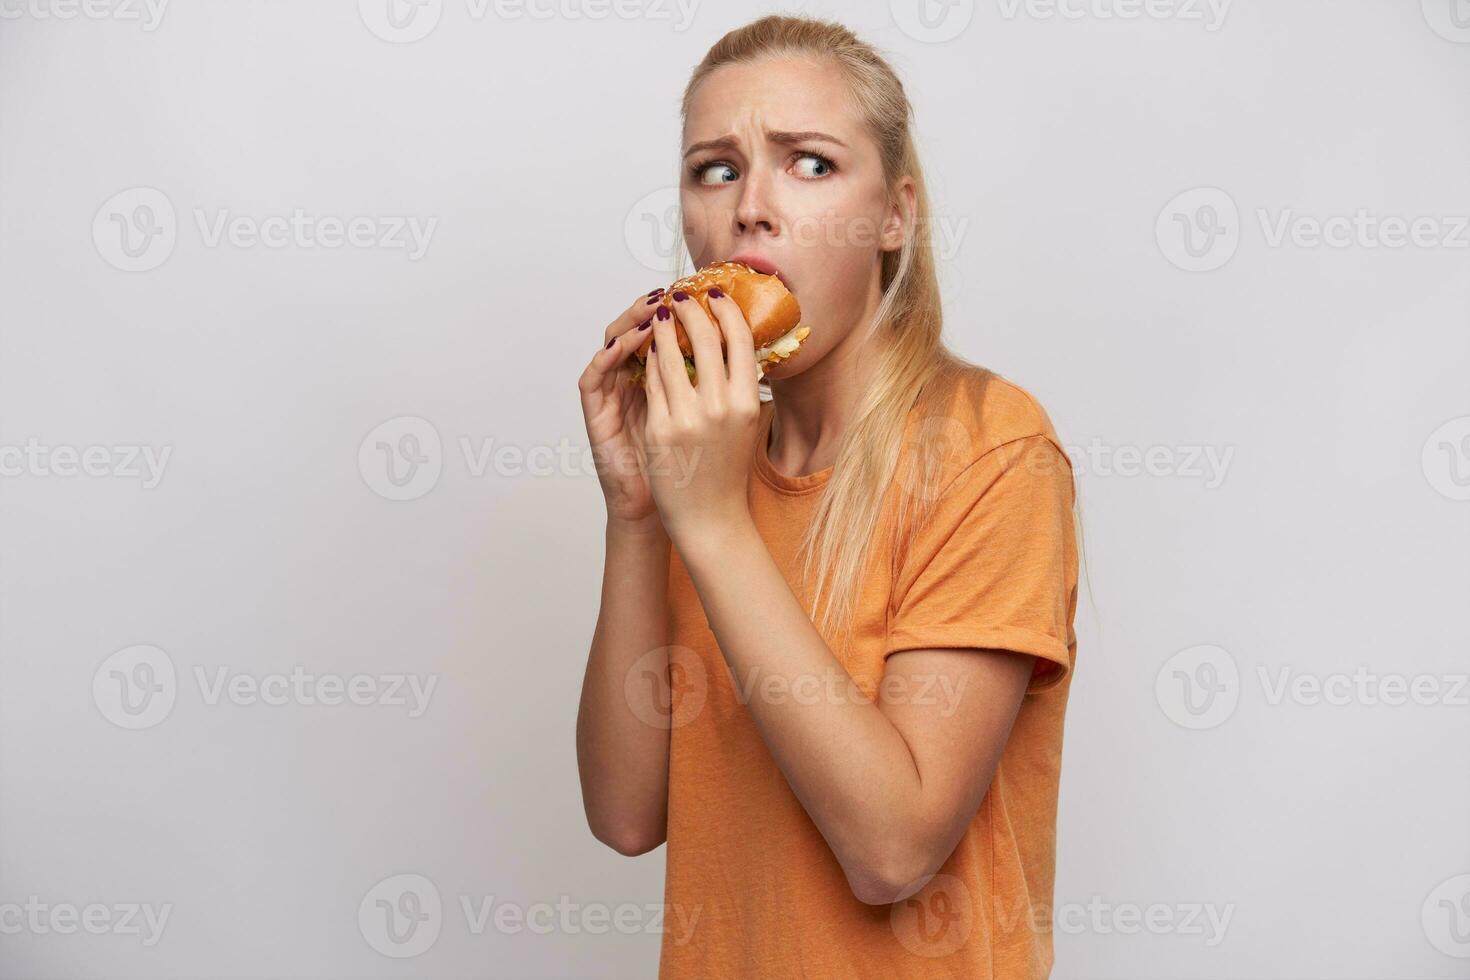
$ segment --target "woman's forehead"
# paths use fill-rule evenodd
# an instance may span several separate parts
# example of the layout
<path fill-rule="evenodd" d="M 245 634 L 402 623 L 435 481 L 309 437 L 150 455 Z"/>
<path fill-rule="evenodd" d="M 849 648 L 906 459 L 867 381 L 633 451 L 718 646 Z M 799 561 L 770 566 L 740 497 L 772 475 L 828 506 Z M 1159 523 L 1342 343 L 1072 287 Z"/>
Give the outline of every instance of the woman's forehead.
<path fill-rule="evenodd" d="M 847 142 L 859 132 L 859 122 L 840 71 L 835 66 L 803 59 L 766 59 L 756 63 L 721 66 L 704 79 L 694 93 L 684 131 L 685 145 L 732 134 L 743 139 L 751 128 L 767 131 L 822 131 Z"/>

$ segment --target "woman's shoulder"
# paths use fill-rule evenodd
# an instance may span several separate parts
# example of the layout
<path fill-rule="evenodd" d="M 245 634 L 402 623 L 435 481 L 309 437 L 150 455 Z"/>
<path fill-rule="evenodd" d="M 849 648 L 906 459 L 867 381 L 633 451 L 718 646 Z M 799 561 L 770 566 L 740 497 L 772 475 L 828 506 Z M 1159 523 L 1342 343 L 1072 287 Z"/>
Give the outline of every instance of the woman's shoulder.
<path fill-rule="evenodd" d="M 940 436 L 958 444 L 951 447 L 952 464 L 962 468 L 1001 447 L 1029 438 L 1039 437 L 1065 452 L 1049 414 L 1038 398 L 1027 388 L 991 369 L 961 361 L 942 368 L 915 407 L 911 425 L 917 438 L 930 439 Z"/>

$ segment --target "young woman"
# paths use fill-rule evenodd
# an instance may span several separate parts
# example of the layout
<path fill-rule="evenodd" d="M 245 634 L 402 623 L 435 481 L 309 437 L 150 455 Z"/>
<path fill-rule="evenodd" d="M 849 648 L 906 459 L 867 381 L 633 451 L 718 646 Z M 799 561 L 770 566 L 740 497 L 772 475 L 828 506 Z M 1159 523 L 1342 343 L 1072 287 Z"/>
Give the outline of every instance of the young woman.
<path fill-rule="evenodd" d="M 775 265 L 799 300 L 810 335 L 799 353 L 757 381 L 750 328 L 731 298 L 711 298 L 712 319 L 691 299 L 672 301 L 673 317 L 648 317 L 657 297 L 641 297 L 610 324 L 578 387 L 608 509 L 601 606 L 584 681 L 576 736 L 588 825 L 597 839 L 630 856 L 668 842 L 661 978 L 1044 977 L 1049 973 L 1057 795 L 1064 713 L 1074 660 L 1077 561 L 1072 470 L 1045 411 L 1027 391 L 945 349 L 933 259 L 924 239 L 930 216 L 904 89 L 883 58 L 837 23 L 769 16 L 724 36 L 695 70 L 683 96 L 683 228 L 695 266 L 745 255 Z M 653 333 L 645 388 L 628 385 L 629 357 Z M 698 383 L 687 377 L 675 332 L 676 317 L 693 344 Z"/>

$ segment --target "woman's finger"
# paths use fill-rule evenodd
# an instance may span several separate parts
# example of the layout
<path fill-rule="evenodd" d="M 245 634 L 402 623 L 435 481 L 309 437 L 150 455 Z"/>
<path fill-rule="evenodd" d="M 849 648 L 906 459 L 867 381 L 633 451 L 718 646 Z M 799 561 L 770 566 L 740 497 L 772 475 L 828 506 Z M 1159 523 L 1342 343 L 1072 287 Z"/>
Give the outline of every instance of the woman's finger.
<path fill-rule="evenodd" d="M 579 388 L 584 397 L 599 389 L 608 390 L 612 379 L 631 353 L 638 348 L 647 333 L 649 317 L 664 291 L 660 288 L 637 299 L 605 328 L 602 348 L 594 354 L 579 380 Z M 637 330 L 642 325 L 644 332 Z"/>
<path fill-rule="evenodd" d="M 694 363 L 698 381 L 697 393 L 707 400 L 721 395 L 726 375 L 721 348 L 723 335 L 698 300 L 686 292 L 676 290 L 672 295 L 672 304 L 675 314 L 683 325 L 693 351 Z"/>
<path fill-rule="evenodd" d="M 728 362 L 728 378 L 737 385 L 744 385 L 747 378 L 754 387 L 757 376 L 753 335 L 741 308 L 726 294 L 716 286 L 708 292 L 710 309 L 714 314 L 724 337 Z"/>
<path fill-rule="evenodd" d="M 636 326 L 649 317 L 662 298 L 665 289 L 659 287 L 635 300 L 628 308 L 609 324 L 604 333 L 603 342 L 623 333 Z"/>
<path fill-rule="evenodd" d="M 644 386 L 646 391 L 647 411 L 647 421 L 668 419 L 669 409 L 658 358 L 651 353 L 646 359 Z"/>
<path fill-rule="evenodd" d="M 678 417 L 685 415 L 691 410 L 696 396 L 684 365 L 684 360 L 675 329 L 675 318 L 667 307 L 660 306 L 654 316 L 652 328 L 655 338 L 649 353 L 649 362 L 657 360 L 667 409 L 671 416 Z"/>

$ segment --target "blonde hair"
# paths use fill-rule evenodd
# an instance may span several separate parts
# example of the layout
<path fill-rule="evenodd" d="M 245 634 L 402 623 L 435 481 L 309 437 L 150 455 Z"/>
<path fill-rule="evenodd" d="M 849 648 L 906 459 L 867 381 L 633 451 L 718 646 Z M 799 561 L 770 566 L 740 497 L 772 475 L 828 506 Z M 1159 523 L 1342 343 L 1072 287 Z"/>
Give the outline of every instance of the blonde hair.
<path fill-rule="evenodd" d="M 832 475 L 823 487 L 800 546 L 804 582 L 812 582 L 811 617 L 825 637 L 850 636 L 857 597 L 881 515 L 886 490 L 895 478 L 907 416 L 922 394 L 944 401 L 964 374 L 977 368 L 944 346 L 941 336 L 941 298 L 933 253 L 925 237 L 931 225 L 930 203 L 912 132 L 912 109 L 901 82 L 882 55 L 841 24 L 810 18 L 775 15 L 760 18 L 721 37 L 692 72 L 681 101 L 681 122 L 686 124 L 696 88 L 717 68 L 785 55 L 835 62 L 848 79 L 854 103 L 879 151 L 886 186 L 906 175 L 914 180 L 915 207 L 900 250 L 883 252 L 880 273 L 881 300 L 862 341 L 876 356 L 872 378 L 856 403 L 853 417 L 840 442 Z M 916 440 L 893 529 L 892 563 L 899 565 L 909 536 L 937 495 L 945 455 L 952 450 L 942 440 Z M 684 253 L 682 220 L 677 225 L 675 278 L 682 274 Z"/>

